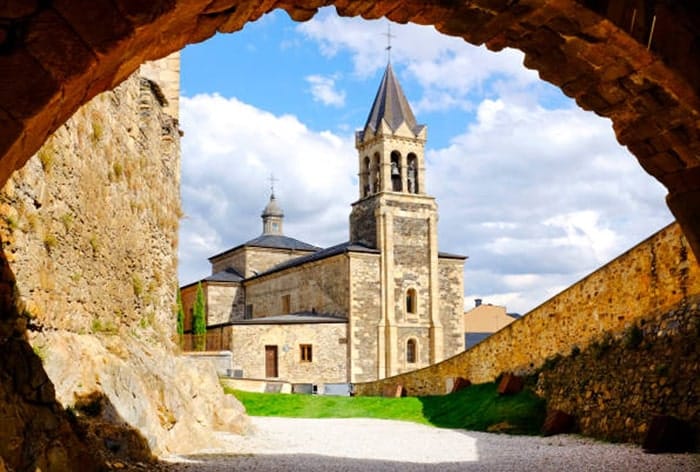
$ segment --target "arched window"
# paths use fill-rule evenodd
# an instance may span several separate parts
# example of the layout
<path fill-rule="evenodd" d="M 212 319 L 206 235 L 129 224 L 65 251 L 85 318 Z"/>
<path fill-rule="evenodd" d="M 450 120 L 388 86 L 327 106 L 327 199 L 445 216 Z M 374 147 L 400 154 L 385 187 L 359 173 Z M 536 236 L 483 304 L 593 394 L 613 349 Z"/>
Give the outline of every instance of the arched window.
<path fill-rule="evenodd" d="M 417 310 L 417 298 L 416 289 L 411 288 L 406 291 L 406 314 L 415 314 Z"/>
<path fill-rule="evenodd" d="M 361 171 L 361 181 L 363 192 L 363 196 L 367 196 L 370 194 L 371 190 L 370 184 L 371 166 L 370 158 L 367 155 L 364 159 L 363 169 Z"/>
<path fill-rule="evenodd" d="M 371 192 L 376 193 L 380 191 L 380 157 L 379 153 L 374 153 L 374 159 L 372 171 L 372 185 Z"/>
<path fill-rule="evenodd" d="M 401 176 L 402 172 L 401 165 L 401 154 L 397 151 L 391 151 L 391 173 L 392 191 L 402 191 L 402 181 Z"/>
<path fill-rule="evenodd" d="M 409 363 L 415 363 L 416 361 L 416 343 L 415 339 L 409 339 L 406 344 L 406 362 Z"/>
<path fill-rule="evenodd" d="M 409 193 L 419 193 L 418 181 L 417 156 L 413 153 L 409 153 L 407 157 L 407 184 Z"/>

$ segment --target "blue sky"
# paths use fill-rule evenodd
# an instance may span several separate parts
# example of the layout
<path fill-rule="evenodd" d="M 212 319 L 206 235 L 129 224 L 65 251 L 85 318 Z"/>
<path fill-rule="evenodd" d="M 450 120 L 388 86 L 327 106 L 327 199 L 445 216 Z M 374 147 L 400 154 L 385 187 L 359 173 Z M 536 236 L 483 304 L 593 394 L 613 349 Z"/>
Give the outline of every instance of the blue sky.
<path fill-rule="evenodd" d="M 426 153 L 427 192 L 436 197 L 440 209 L 439 238 L 441 250 L 469 255 L 465 273 L 466 307 L 474 297 L 524 313 L 673 220 L 664 203 L 665 190 L 641 169 L 632 156 L 616 143 L 610 122 L 579 109 L 556 88 L 538 79 L 537 74 L 524 68 L 520 51 L 507 50 L 497 54 L 436 33 L 432 27 L 392 24 L 392 64 L 420 123 L 428 125 Z M 182 189 L 184 217 L 180 232 L 180 283 L 189 283 L 210 274 L 207 257 L 261 234 L 260 214 L 269 197 L 269 174 L 275 174 L 277 197 L 285 212 L 285 234 L 323 247 L 346 240 L 350 204 L 357 199 L 357 162 L 353 136 L 364 124 L 387 61 L 386 44 L 387 22 L 341 18 L 326 8 L 308 23 L 293 23 L 282 10 L 268 15 L 233 35 L 221 35 L 183 50 L 180 117 L 183 136 Z"/>

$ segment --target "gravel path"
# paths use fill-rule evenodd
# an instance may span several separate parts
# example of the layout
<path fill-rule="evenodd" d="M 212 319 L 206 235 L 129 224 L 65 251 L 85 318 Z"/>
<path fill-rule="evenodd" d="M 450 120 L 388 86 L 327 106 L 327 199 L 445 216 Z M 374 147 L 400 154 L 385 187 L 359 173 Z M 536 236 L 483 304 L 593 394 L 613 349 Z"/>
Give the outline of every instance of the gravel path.
<path fill-rule="evenodd" d="M 255 430 L 246 437 L 222 434 L 221 438 L 227 447 L 191 456 L 166 458 L 166 470 L 175 472 L 261 471 L 363 471 L 546 471 L 585 472 L 598 471 L 643 472 L 700 471 L 700 454 L 672 454 L 656 455 L 646 454 L 637 446 L 603 443 L 571 435 L 546 438 L 503 435 L 436 428 L 407 422 L 367 419 L 298 419 L 251 417 Z"/>

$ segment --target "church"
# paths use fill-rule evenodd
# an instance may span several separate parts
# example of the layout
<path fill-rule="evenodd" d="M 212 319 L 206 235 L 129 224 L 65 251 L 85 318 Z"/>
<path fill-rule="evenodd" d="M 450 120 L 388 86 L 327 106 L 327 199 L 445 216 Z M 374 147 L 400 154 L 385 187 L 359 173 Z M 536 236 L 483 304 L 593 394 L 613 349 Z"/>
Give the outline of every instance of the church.
<path fill-rule="evenodd" d="M 466 257 L 438 251 L 436 200 L 426 190 L 424 151 L 428 128 L 418 124 L 389 62 L 363 129 L 356 132 L 359 177 L 358 200 L 353 203 L 349 219 L 349 241 L 323 249 L 285 235 L 283 229 L 284 214 L 273 192 L 262 214 L 262 235 L 209 258 L 213 275 L 181 288 L 186 331 L 191 332 L 193 306 L 198 285 L 203 289 L 207 318 L 207 338 L 218 339 L 217 348 L 231 351 L 236 376 L 253 379 L 273 379 L 295 383 L 355 383 L 380 379 L 433 364 L 464 350 L 463 313 L 463 271 Z"/>

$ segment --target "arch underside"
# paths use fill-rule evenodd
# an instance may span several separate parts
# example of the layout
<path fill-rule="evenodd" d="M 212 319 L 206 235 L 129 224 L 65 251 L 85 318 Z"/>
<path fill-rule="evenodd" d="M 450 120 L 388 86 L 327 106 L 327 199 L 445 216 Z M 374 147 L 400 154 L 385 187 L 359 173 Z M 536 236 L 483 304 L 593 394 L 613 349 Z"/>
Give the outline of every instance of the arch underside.
<path fill-rule="evenodd" d="M 541 78 L 558 86 L 581 107 L 611 119 L 618 140 L 634 154 L 644 169 L 669 189 L 667 201 L 696 254 L 700 257 L 700 7 L 690 2 L 665 2 L 661 0 L 491 0 L 418 2 L 414 0 L 335 0 L 155 0 L 147 3 L 128 0 L 97 0 L 88 2 L 8 0 L 0 6 L 0 184 L 4 183 L 77 108 L 100 92 L 113 88 L 145 61 L 160 58 L 191 43 L 202 41 L 219 32 L 234 32 L 272 10 L 282 7 L 296 21 L 310 20 L 321 6 L 334 5 L 339 15 L 372 19 L 386 17 L 393 21 L 435 25 L 436 30 L 494 50 L 512 47 L 525 52 L 525 66 L 537 70 Z"/>

